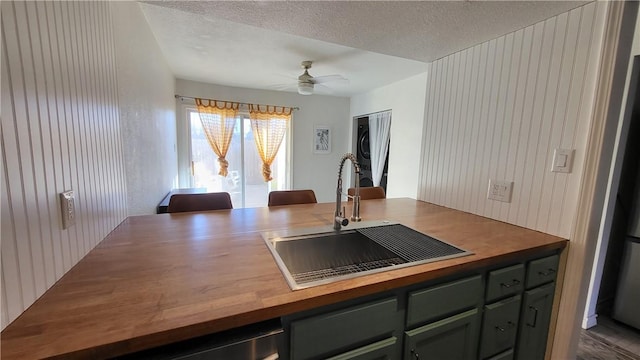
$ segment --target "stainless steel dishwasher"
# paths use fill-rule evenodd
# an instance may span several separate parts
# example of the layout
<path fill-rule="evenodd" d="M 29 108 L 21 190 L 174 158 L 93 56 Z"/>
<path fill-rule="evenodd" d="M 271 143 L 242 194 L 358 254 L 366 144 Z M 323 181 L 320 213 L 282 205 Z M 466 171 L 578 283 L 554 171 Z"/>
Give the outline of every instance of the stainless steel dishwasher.
<path fill-rule="evenodd" d="M 283 331 L 279 318 L 268 321 L 250 325 L 222 332 L 184 341 L 123 356 L 115 359 L 144 359 L 163 360 L 167 359 L 178 360 L 271 360 L 278 359 L 278 346 L 283 340 Z"/>

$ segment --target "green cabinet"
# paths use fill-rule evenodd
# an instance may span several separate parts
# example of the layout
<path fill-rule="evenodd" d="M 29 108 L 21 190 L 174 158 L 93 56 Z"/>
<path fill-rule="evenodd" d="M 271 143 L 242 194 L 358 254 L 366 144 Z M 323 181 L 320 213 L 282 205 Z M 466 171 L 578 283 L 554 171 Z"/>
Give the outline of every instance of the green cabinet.
<path fill-rule="evenodd" d="M 521 320 L 519 328 L 519 336 L 516 354 L 516 359 L 521 360 L 539 360 L 544 359 L 553 301 L 555 287 L 555 283 L 553 282 L 525 292 L 523 298 L 523 304 L 521 312 Z"/>
<path fill-rule="evenodd" d="M 486 360 L 512 360 L 514 357 L 514 353 L 513 349 L 510 349 L 506 351 L 490 358 Z"/>
<path fill-rule="evenodd" d="M 398 305 L 396 297 L 366 303 L 298 319 L 291 322 L 289 327 L 290 337 L 290 353 L 291 359 L 315 359 L 324 358 L 328 355 L 351 349 L 360 344 L 364 345 L 369 344 L 377 339 L 390 337 L 398 325 Z"/>
<path fill-rule="evenodd" d="M 487 277 L 486 302 L 492 302 L 501 298 L 521 293 L 524 288 L 524 281 L 525 267 L 523 263 L 495 270 L 489 272 Z"/>
<path fill-rule="evenodd" d="M 459 280 L 448 282 L 444 284 L 433 286 L 426 289 L 410 292 L 408 298 L 407 323 L 407 327 L 410 327 L 458 313 L 471 308 L 476 307 L 481 303 L 482 295 L 482 283 L 481 276 L 477 275 Z"/>
<path fill-rule="evenodd" d="M 526 284 L 526 288 L 528 289 L 547 283 L 554 281 L 558 272 L 559 256 L 557 255 L 551 256 L 531 261 L 528 265 Z"/>
<path fill-rule="evenodd" d="M 475 271 L 444 281 L 432 281 L 391 290 L 366 297 L 286 316 L 281 319 L 288 338 L 280 351 L 280 358 L 284 360 L 372 360 L 421 359 L 542 360 L 545 353 L 554 295 L 555 279 L 558 269 L 558 255 L 552 255 Z"/>
<path fill-rule="evenodd" d="M 395 358 L 397 351 L 397 337 L 392 337 L 348 352 L 328 358 L 327 360 L 392 360 Z"/>
<path fill-rule="evenodd" d="M 405 331 L 404 359 L 426 359 L 430 358 L 434 359 L 461 360 L 471 359 L 475 357 L 477 346 L 479 317 L 479 313 L 477 309 L 472 309 L 460 314 L 449 317 L 445 319 L 428 324 L 409 331 Z"/>
<path fill-rule="evenodd" d="M 525 288 L 528 289 L 524 292 L 523 297 L 515 358 L 518 360 L 540 360 L 544 359 L 550 322 L 556 283 L 555 282 L 559 264 L 559 255 L 550 256 L 533 260 L 528 263 Z"/>
<path fill-rule="evenodd" d="M 484 312 L 480 350 L 480 358 L 484 359 L 505 351 L 514 347 L 516 343 L 521 300 L 521 295 L 510 298 L 484 306 Z"/>

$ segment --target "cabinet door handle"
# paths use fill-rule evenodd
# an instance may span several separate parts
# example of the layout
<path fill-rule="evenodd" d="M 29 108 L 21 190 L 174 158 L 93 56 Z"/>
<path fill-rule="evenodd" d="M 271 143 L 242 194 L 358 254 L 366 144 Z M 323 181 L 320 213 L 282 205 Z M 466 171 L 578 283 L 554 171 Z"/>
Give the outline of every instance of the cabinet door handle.
<path fill-rule="evenodd" d="M 533 310 L 534 312 L 533 322 L 530 324 L 531 323 L 527 323 L 527 326 L 534 327 L 536 327 L 537 322 L 538 310 L 538 309 L 533 306 L 529 306 L 529 310 Z"/>
<path fill-rule="evenodd" d="M 512 288 L 510 287 L 516 286 L 520 284 L 520 281 L 514 278 L 510 284 L 503 283 L 499 284 L 503 287 L 508 288 Z"/>
<path fill-rule="evenodd" d="M 419 354 L 417 352 L 416 353 L 414 349 L 412 349 L 410 350 L 412 354 L 413 354 L 415 359 L 419 359 Z"/>
<path fill-rule="evenodd" d="M 544 271 L 539 271 L 538 274 L 542 276 L 548 276 L 554 274 L 556 272 L 555 269 L 549 268 L 546 272 Z"/>

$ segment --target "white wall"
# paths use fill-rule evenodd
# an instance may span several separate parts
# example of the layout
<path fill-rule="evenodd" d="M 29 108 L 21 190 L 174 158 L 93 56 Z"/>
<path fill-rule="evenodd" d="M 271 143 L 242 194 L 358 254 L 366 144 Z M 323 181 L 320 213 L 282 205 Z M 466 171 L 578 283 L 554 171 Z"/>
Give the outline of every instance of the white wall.
<path fill-rule="evenodd" d="M 570 238 L 576 209 L 586 143 L 593 107 L 606 6 L 598 1 L 433 62 L 428 82 L 424 132 L 424 148 L 419 199 L 563 237 Z M 489 178 L 514 182 L 511 204 L 486 199 Z M 550 172 L 554 148 L 576 149 L 572 174 Z"/>
<path fill-rule="evenodd" d="M 176 93 L 183 96 L 282 106 L 299 107 L 301 110 L 294 111 L 292 119 L 292 161 L 293 165 L 292 174 L 292 189 L 313 189 L 319 202 L 326 202 L 335 201 L 335 190 L 337 178 L 338 163 L 343 154 L 350 150 L 350 131 L 351 121 L 349 117 L 349 98 L 317 95 L 305 96 L 295 93 L 230 87 L 178 79 L 176 83 Z M 328 125 L 332 132 L 331 147 L 331 154 L 314 154 L 312 145 L 314 125 Z M 181 168 L 188 167 L 188 158 L 181 155 L 180 162 Z M 179 123 L 184 119 L 185 113 L 178 108 Z M 179 129 L 178 136 L 183 136 L 183 129 Z"/>
<path fill-rule="evenodd" d="M 126 199 L 116 81 L 116 62 L 109 4 L 105 2 L 13 2 L 3 1 L 1 6 L 2 20 L 2 72 L 1 76 L 2 166 L 1 186 L 2 328 L 17 317 L 124 219 L 126 215 Z M 58 193 L 74 189 L 76 196 L 76 224 L 66 230 L 62 229 Z"/>
<path fill-rule="evenodd" d="M 114 21 L 120 113 L 120 119 L 126 178 L 128 215 L 155 214 L 157 205 L 171 189 L 177 186 L 177 167 L 175 101 L 174 97 L 175 79 L 165 60 L 157 43 L 137 2 L 110 2 Z"/>
<path fill-rule="evenodd" d="M 351 98 L 350 114 L 352 119 L 359 116 L 386 110 L 392 110 L 387 187 L 387 197 L 407 197 L 415 199 L 418 186 L 419 163 L 421 154 L 422 130 L 424 115 L 427 72 L 417 75 Z M 353 126 L 351 126 L 351 134 L 353 134 Z"/>

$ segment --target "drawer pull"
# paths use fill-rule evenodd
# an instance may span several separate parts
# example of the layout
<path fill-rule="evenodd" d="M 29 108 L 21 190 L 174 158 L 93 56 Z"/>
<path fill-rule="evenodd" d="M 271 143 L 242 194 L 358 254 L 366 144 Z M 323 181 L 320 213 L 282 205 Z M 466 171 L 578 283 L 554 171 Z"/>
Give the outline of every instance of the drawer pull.
<path fill-rule="evenodd" d="M 510 288 L 514 286 L 516 286 L 520 284 L 520 281 L 516 279 L 513 279 L 511 283 L 509 284 L 502 283 L 500 284 L 501 286 L 506 288 Z"/>
<path fill-rule="evenodd" d="M 542 276 L 549 276 L 555 273 L 556 271 L 555 269 L 549 268 L 546 272 L 542 271 L 539 271 L 538 274 Z"/>
<path fill-rule="evenodd" d="M 533 310 L 534 312 L 533 320 L 531 324 L 529 323 L 527 323 L 527 326 L 534 327 L 536 327 L 537 322 L 538 310 L 538 309 L 533 306 L 529 306 L 529 310 Z"/>
<path fill-rule="evenodd" d="M 505 332 L 506 331 L 506 327 L 504 328 L 497 325 L 496 324 L 495 329 L 501 332 Z M 514 327 L 515 325 L 516 324 L 508 320 L 507 325 L 509 327 Z"/>

